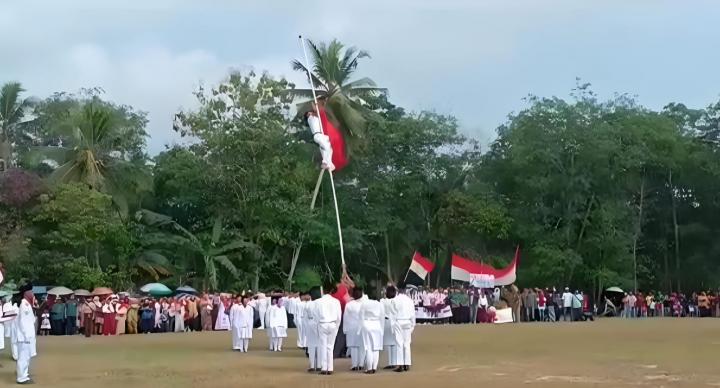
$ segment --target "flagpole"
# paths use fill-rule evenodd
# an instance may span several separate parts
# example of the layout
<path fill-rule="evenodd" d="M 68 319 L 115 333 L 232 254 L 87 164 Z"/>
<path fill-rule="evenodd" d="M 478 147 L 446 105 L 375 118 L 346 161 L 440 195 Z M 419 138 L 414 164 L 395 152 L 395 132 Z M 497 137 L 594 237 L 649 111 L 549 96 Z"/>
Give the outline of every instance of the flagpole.
<path fill-rule="evenodd" d="M 346 267 L 341 226 L 337 198 L 332 171 L 328 169 L 328 173 L 330 178 L 334 204 L 340 249 L 340 253 L 343 273 L 346 273 Z M 309 60 L 307 54 L 305 44 L 305 39 L 300 35 L 299 37 L 305 61 L 305 65 L 309 80 L 316 112 L 318 119 L 320 118 L 320 111 L 315 90 L 315 88 L 309 64 Z M 324 129 L 322 126 L 322 121 L 323 120 L 318 120 L 322 131 L 324 133 Z"/>

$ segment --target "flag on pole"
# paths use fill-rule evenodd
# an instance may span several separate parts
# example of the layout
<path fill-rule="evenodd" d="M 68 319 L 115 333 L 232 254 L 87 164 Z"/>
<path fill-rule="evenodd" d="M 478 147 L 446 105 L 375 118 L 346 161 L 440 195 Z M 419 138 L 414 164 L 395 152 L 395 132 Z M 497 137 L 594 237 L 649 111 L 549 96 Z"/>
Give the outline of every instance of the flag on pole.
<path fill-rule="evenodd" d="M 416 251 L 414 254 L 412 261 L 410 265 L 407 278 L 406 283 L 415 284 L 423 284 L 428 275 L 434 268 L 436 264 L 433 263 Z"/>
<path fill-rule="evenodd" d="M 451 275 L 452 279 L 471 283 L 477 287 L 488 288 L 499 286 L 510 285 L 516 281 L 516 272 L 519 259 L 519 245 L 516 250 L 515 256 L 511 263 L 505 268 L 496 269 L 489 265 L 463 258 L 453 253 Z"/>
<path fill-rule="evenodd" d="M 332 161 L 336 171 L 340 170 L 348 164 L 348 156 L 344 138 L 340 130 L 332 124 L 332 123 L 328 118 L 324 108 L 320 107 L 319 111 L 322 128 L 326 136 L 328 136 L 332 150 Z"/>

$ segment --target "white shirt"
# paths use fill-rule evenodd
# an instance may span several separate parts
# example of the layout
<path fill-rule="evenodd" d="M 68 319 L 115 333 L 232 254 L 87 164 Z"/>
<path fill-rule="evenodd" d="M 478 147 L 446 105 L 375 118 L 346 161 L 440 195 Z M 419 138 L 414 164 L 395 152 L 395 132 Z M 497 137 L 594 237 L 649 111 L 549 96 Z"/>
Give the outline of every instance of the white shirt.
<path fill-rule="evenodd" d="M 342 312 L 340 302 L 330 295 L 326 294 L 319 299 L 315 300 L 313 317 L 317 320 L 317 323 L 324 323 L 333 322 L 340 323 L 342 316 Z"/>
<path fill-rule="evenodd" d="M 563 303 L 563 307 L 572 307 L 572 304 L 573 294 L 569 292 L 564 292 L 562 295 Z"/>
<path fill-rule="evenodd" d="M 415 324 L 416 315 L 415 314 L 415 308 L 414 304 L 410 298 L 403 294 L 399 294 L 394 298 L 390 302 L 391 313 L 392 319 L 400 321 L 401 320 L 411 320 Z"/>
<path fill-rule="evenodd" d="M 323 134 L 320 122 L 320 120 L 317 116 L 313 115 L 309 115 L 308 118 L 308 125 L 313 135 L 318 134 Z"/>
<path fill-rule="evenodd" d="M 268 318 L 267 323 L 269 328 L 278 327 L 283 327 L 287 328 L 288 326 L 286 309 L 283 306 L 271 305 L 268 310 L 266 314 Z"/>
<path fill-rule="evenodd" d="M 23 299 L 20 304 L 15 333 L 14 343 L 29 343 L 35 340 L 36 336 L 35 327 L 35 318 L 32 307 L 26 299 Z"/>
<path fill-rule="evenodd" d="M 352 300 L 346 304 L 345 310 L 343 316 L 343 330 L 346 334 L 349 333 L 353 333 L 359 328 L 360 322 L 360 312 L 363 302 L 368 299 L 364 294 L 361 299 L 357 300 Z"/>
<path fill-rule="evenodd" d="M 366 320 L 370 320 L 383 321 L 385 317 L 385 313 L 383 305 L 381 302 L 375 300 L 371 300 L 365 297 L 360 303 L 360 310 L 359 312 L 361 321 Z M 347 305 L 346 308 L 347 311 Z"/>
<path fill-rule="evenodd" d="M 488 305 L 488 301 L 486 296 L 484 295 L 486 294 L 481 294 L 479 298 L 479 306 L 483 307 L 487 307 Z"/>

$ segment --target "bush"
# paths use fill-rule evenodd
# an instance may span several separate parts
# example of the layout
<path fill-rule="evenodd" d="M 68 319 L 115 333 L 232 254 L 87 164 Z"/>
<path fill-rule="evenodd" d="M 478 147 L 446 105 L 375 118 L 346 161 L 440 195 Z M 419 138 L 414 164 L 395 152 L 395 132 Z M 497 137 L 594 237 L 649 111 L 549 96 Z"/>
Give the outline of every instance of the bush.
<path fill-rule="evenodd" d="M 303 266 L 298 268 L 294 276 L 293 283 L 293 289 L 299 291 L 308 291 L 313 287 L 322 285 L 322 279 L 320 275 L 315 268 Z"/>

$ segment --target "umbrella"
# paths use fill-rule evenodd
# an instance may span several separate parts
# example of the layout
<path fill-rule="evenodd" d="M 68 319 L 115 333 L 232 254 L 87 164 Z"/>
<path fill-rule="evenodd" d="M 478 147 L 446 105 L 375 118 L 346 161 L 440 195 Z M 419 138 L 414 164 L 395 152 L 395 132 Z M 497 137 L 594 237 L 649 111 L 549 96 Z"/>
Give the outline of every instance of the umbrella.
<path fill-rule="evenodd" d="M 606 289 L 607 292 L 611 292 L 622 293 L 624 292 L 621 288 L 617 287 L 610 287 Z"/>
<path fill-rule="evenodd" d="M 98 287 L 93 290 L 92 295 L 95 296 L 109 295 L 113 293 L 112 289 L 105 287 Z"/>
<path fill-rule="evenodd" d="M 61 287 L 55 287 L 49 290 L 47 293 L 51 295 L 61 296 L 64 295 L 69 295 L 74 293 L 74 291 L 68 288 L 60 286 Z"/>
<path fill-rule="evenodd" d="M 189 286 L 183 286 L 176 289 L 176 292 L 181 293 L 193 294 L 197 294 L 199 292 L 193 288 Z"/>
<path fill-rule="evenodd" d="M 188 293 L 180 293 L 176 295 L 177 298 L 181 300 L 189 299 L 196 296 L 196 295 Z"/>
<path fill-rule="evenodd" d="M 77 296 L 83 297 L 87 297 L 92 295 L 88 290 L 82 289 L 78 289 L 74 291 L 74 294 Z"/>
<path fill-rule="evenodd" d="M 174 292 L 165 285 L 161 283 L 149 283 L 140 288 L 141 292 L 148 293 L 154 296 L 158 296 L 169 295 Z"/>

